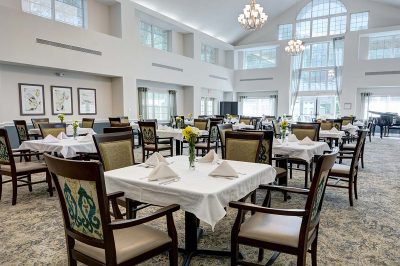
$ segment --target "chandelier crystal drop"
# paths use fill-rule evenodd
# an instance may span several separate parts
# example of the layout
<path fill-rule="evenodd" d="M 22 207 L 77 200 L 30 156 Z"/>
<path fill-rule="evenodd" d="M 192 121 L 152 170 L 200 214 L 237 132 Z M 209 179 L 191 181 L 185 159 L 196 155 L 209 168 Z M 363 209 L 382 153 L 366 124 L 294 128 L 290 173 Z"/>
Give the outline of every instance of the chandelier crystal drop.
<path fill-rule="evenodd" d="M 255 0 L 251 0 L 250 4 L 245 6 L 244 10 L 243 8 L 243 13 L 239 15 L 238 20 L 238 21 L 244 29 L 249 30 L 256 30 L 260 29 L 264 25 L 268 18 L 268 16 L 263 12 L 264 8 L 259 5 L 261 4 L 257 4 Z"/>
<path fill-rule="evenodd" d="M 305 49 L 305 47 L 302 41 L 300 40 L 290 40 L 285 48 L 285 51 L 289 54 L 293 56 L 303 53 Z"/>

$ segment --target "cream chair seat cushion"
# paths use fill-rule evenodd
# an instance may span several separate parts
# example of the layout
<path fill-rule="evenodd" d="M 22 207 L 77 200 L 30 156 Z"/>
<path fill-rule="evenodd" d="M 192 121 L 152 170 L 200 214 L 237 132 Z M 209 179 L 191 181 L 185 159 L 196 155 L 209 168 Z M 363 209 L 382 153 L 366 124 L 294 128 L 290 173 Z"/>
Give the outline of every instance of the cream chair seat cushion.
<path fill-rule="evenodd" d="M 346 149 L 351 150 L 349 149 L 354 150 L 355 150 L 356 146 L 357 145 L 353 143 L 351 144 L 343 144 L 343 149 Z"/>
<path fill-rule="evenodd" d="M 276 215 L 260 213 L 256 213 L 243 223 L 239 233 L 239 237 L 244 237 L 252 239 L 266 242 L 271 243 L 293 247 L 298 247 L 299 235 L 302 221 L 302 217 Z M 312 230 L 309 235 L 311 236 Z"/>
<path fill-rule="evenodd" d="M 331 170 L 331 175 L 340 174 L 350 174 L 350 166 L 342 164 L 334 164 L 334 165 Z"/>
<path fill-rule="evenodd" d="M 287 170 L 283 168 L 279 167 L 273 167 L 276 171 L 276 175 L 279 176 L 281 174 L 283 174 L 287 172 Z"/>
<path fill-rule="evenodd" d="M 171 146 L 168 144 L 159 144 L 157 145 L 158 149 L 169 149 Z M 147 144 L 146 143 L 145 148 L 151 149 L 155 149 L 155 144 Z"/>
<path fill-rule="evenodd" d="M 145 225 L 140 225 L 132 227 L 118 230 L 114 230 L 114 237 L 115 243 L 117 264 L 119 264 L 145 253 L 153 249 L 168 243 L 172 241 L 168 234 L 164 232 Z M 75 250 L 99 261 L 106 264 L 105 254 L 105 250 L 100 248 L 94 247 L 86 244 L 79 241 L 75 241 Z"/>
<path fill-rule="evenodd" d="M 206 149 L 207 147 L 207 142 L 203 142 L 199 143 L 196 143 L 195 146 L 197 148 L 202 148 Z M 210 143 L 210 148 L 211 148 L 215 147 L 215 143 Z"/>
<path fill-rule="evenodd" d="M 16 172 L 19 173 L 38 171 L 46 171 L 47 169 L 47 168 L 46 164 L 42 163 L 32 162 L 22 162 L 18 163 L 15 163 L 16 167 Z M 0 168 L 2 171 L 11 173 L 11 166 L 9 165 L 1 165 Z"/>

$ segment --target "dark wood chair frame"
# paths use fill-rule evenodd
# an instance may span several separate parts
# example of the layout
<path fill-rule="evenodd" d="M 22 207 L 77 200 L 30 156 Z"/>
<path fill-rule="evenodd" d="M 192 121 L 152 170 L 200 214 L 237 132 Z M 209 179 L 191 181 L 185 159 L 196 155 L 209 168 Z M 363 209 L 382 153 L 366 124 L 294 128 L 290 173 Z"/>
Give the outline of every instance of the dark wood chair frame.
<path fill-rule="evenodd" d="M 39 128 L 39 124 L 48 124 L 49 122 L 49 118 L 32 118 L 31 121 L 34 128 Z"/>
<path fill-rule="evenodd" d="M 228 139 L 233 139 L 252 140 L 257 140 L 259 141 L 259 145 L 256 153 L 254 156 L 254 163 L 258 163 L 259 161 L 259 156 L 262 144 L 263 136 L 264 138 L 263 134 L 259 134 L 249 133 L 241 131 L 229 131 L 225 133 L 225 143 L 227 147 L 228 145 Z M 225 158 L 228 160 L 229 160 L 229 158 Z"/>
<path fill-rule="evenodd" d="M 0 200 L 2 195 L 2 185 L 6 183 L 12 183 L 12 205 L 15 205 L 17 201 L 17 191 L 18 187 L 27 186 L 30 192 L 32 192 L 32 185 L 43 183 L 48 183 L 48 191 L 50 196 L 53 196 L 53 192 L 51 180 L 48 170 L 30 170 L 17 172 L 16 163 L 14 157 L 24 157 L 27 162 L 30 162 L 31 156 L 37 156 L 39 153 L 33 153 L 29 150 L 20 150 L 17 152 L 12 150 L 7 131 L 8 130 L 0 128 L 0 136 L 4 137 L 8 155 L 9 155 L 9 163 L 1 163 L 1 165 L 6 165 L 10 166 L 11 172 L 3 170 L 0 166 Z M 32 182 L 31 176 L 38 173 L 46 173 L 46 177 L 45 180 L 38 181 Z M 3 181 L 3 175 L 12 177 L 9 180 Z"/>
<path fill-rule="evenodd" d="M 35 138 L 36 140 L 41 135 L 39 134 L 29 134 L 27 125 L 25 120 L 15 120 L 13 121 L 16 129 L 19 142 L 19 145 L 23 144 L 21 143 L 23 142 L 31 139 L 31 137 Z M 23 152 L 21 153 L 27 152 L 32 153 L 36 153 L 36 157 L 38 161 L 40 159 L 39 155 L 41 154 L 35 151 L 25 150 L 17 149 L 13 149 L 13 153 L 18 153 L 16 154 Z M 19 131 L 18 130 L 18 126 L 22 126 L 24 128 L 26 136 L 26 139 L 22 139 Z M 26 160 L 27 156 L 24 157 L 20 156 L 20 161 L 21 163 L 23 158 L 25 158 Z"/>
<path fill-rule="evenodd" d="M 143 155 L 142 156 L 142 161 L 145 162 L 145 158 L 150 156 L 150 151 L 154 153 L 155 152 L 163 151 L 168 150 L 170 151 L 170 155 L 172 158 L 173 154 L 173 137 L 160 138 L 156 134 L 155 139 L 155 143 L 150 143 L 155 145 L 154 149 L 145 147 L 146 145 L 143 135 L 144 134 L 141 134 L 142 150 Z M 154 133 L 157 134 L 157 124 L 154 122 L 145 122 L 139 121 L 139 127 L 141 132 L 142 132 L 142 128 L 143 126 L 148 127 L 153 127 Z M 164 140 L 169 140 L 169 145 L 171 145 L 167 148 L 160 149 L 157 145 L 161 143 L 159 142 Z"/>
<path fill-rule="evenodd" d="M 215 143 L 215 148 L 214 146 L 215 152 L 218 152 L 218 139 L 219 141 L 218 134 L 219 134 L 218 129 L 218 124 L 220 124 L 220 121 L 209 121 L 208 134 L 209 135 L 206 135 L 198 137 L 198 140 L 202 140 L 205 142 L 207 142 L 207 146 L 204 150 L 204 148 L 201 148 L 195 147 L 196 151 L 197 156 L 198 155 L 198 151 L 201 150 L 203 155 L 204 155 L 206 151 L 207 153 L 210 151 L 211 147 L 211 145 Z M 215 128 L 217 128 L 217 133 L 216 140 L 214 143 L 211 139 L 211 136 L 212 130 Z"/>
<path fill-rule="evenodd" d="M 276 138 L 280 138 L 281 136 L 281 132 L 278 133 L 276 129 L 277 128 L 281 127 L 279 126 L 279 122 L 276 120 L 272 120 L 272 125 L 275 139 Z"/>
<path fill-rule="evenodd" d="M 90 122 L 91 124 L 92 125 L 88 128 L 92 128 L 92 130 L 94 125 L 95 119 L 93 118 L 82 118 L 82 119 L 82 128 L 84 123 L 83 122 Z"/>
<path fill-rule="evenodd" d="M 41 135 L 44 136 L 43 131 L 43 129 L 58 128 L 62 128 L 64 129 L 64 133 L 66 133 L 66 124 L 64 123 L 49 123 L 47 124 L 39 124 L 40 132 L 41 130 Z M 58 136 L 53 136 L 56 137 Z"/>
<path fill-rule="evenodd" d="M 315 174 L 310 190 L 298 188 L 268 185 L 263 185 L 259 188 L 267 190 L 267 195 L 261 207 L 254 204 L 239 202 L 232 202 L 228 205 L 239 210 L 231 232 L 231 250 L 232 254 L 231 261 L 231 266 L 242 265 L 250 265 L 254 266 L 259 264 L 244 261 L 239 259 L 239 244 L 255 247 L 259 247 L 259 254 L 258 259 L 260 263 L 263 258 L 263 253 L 264 249 L 273 250 L 274 252 L 266 265 L 272 265 L 281 252 L 297 256 L 297 265 L 302 266 L 306 265 L 306 258 L 307 252 L 311 253 L 313 266 L 317 266 L 317 244 L 319 229 L 320 213 L 326 188 L 326 182 L 323 186 L 321 199 L 317 207 L 318 213 L 314 222 L 312 219 L 312 210 L 314 202 L 318 192 L 317 187 L 321 177 L 321 173 L 325 171 L 329 171 L 332 167 L 336 159 L 337 153 L 320 156 L 317 162 Z M 302 220 L 299 237 L 298 248 L 294 247 L 257 240 L 239 236 L 241 225 L 244 221 L 245 215 L 248 211 L 255 213 L 257 212 L 261 213 L 286 216 L 293 216 L 302 217 Z M 307 200 L 304 209 L 281 209 L 271 208 L 271 191 L 277 191 L 287 193 L 289 192 L 303 195 L 307 195 Z"/>
<path fill-rule="evenodd" d="M 100 162 L 91 162 L 75 161 L 57 158 L 46 154 L 45 159 L 59 195 L 62 195 L 62 189 L 58 181 L 57 175 L 72 177 L 79 180 L 91 181 L 96 182 L 96 186 L 104 240 L 89 237 L 73 229 L 70 224 L 68 217 L 68 211 L 65 201 L 60 198 L 60 203 L 63 215 L 64 225 L 69 263 L 69 265 L 76 266 L 78 261 L 88 265 L 126 265 L 138 264 L 164 252 L 169 252 L 170 265 L 178 265 L 177 234 L 173 218 L 173 212 L 179 210 L 179 205 L 171 205 L 158 210 L 149 216 L 137 219 L 111 221 L 109 206 L 111 204 L 113 211 L 118 219 L 122 219 L 122 216 L 117 205 L 116 199 L 124 196 L 124 192 L 118 192 L 107 194 L 104 179 L 103 167 Z M 117 264 L 116 259 L 115 241 L 114 240 L 113 231 L 143 224 L 160 218 L 165 216 L 167 221 L 168 234 L 172 241 L 122 263 Z M 74 250 L 75 240 L 77 240 L 88 245 L 104 249 L 105 253 L 106 264 L 96 260 L 80 252 Z"/>
<path fill-rule="evenodd" d="M 233 127 L 232 124 L 219 124 L 217 125 L 218 129 L 218 137 L 220 141 L 221 145 L 222 159 L 225 159 L 225 146 L 223 140 L 222 142 L 222 137 L 221 132 L 225 129 L 232 129 L 229 131 L 233 131 Z"/>

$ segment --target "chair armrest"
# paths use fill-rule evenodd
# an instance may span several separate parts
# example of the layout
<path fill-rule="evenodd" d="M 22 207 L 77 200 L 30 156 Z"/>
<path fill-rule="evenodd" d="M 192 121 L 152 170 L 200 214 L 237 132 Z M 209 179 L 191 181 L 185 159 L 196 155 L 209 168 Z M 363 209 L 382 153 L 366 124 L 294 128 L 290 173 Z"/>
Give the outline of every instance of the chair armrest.
<path fill-rule="evenodd" d="M 252 211 L 262 213 L 279 215 L 288 216 L 306 216 L 309 212 L 303 209 L 279 209 L 263 207 L 249 203 L 239 202 L 235 201 L 237 202 L 230 202 L 229 205 L 230 207 L 238 209 L 242 211 Z"/>
<path fill-rule="evenodd" d="M 123 219 L 123 215 L 122 215 L 120 210 L 118 206 L 117 198 L 122 197 L 124 196 L 124 192 L 122 192 L 118 191 L 120 192 L 116 192 L 108 194 L 107 193 L 107 198 L 109 202 L 110 204 L 111 202 L 112 211 L 113 209 L 113 214 L 116 219 Z"/>
<path fill-rule="evenodd" d="M 279 161 L 287 160 L 290 158 L 287 156 L 279 156 L 277 157 L 273 157 L 272 160 Z"/>
<path fill-rule="evenodd" d="M 164 216 L 170 215 L 174 212 L 180 209 L 180 206 L 176 204 L 173 204 L 158 210 L 154 213 L 148 216 L 142 218 L 119 221 L 110 222 L 109 226 L 111 230 L 114 230 L 121 229 L 130 227 L 135 226 L 152 221 Z"/>
<path fill-rule="evenodd" d="M 265 189 L 273 191 L 288 192 L 300 194 L 307 195 L 309 194 L 309 190 L 307 189 L 303 189 L 294 187 L 290 187 L 273 185 L 261 185 L 260 184 L 259 189 Z"/>
<path fill-rule="evenodd" d="M 339 154 L 352 154 L 356 151 L 354 150 L 343 150 L 339 151 Z"/>
<path fill-rule="evenodd" d="M 164 139 L 173 139 L 173 137 L 156 137 L 157 140 Z"/>
<path fill-rule="evenodd" d="M 117 198 L 122 197 L 124 196 L 124 192 L 120 191 L 116 192 L 115 192 L 107 194 L 107 196 L 108 200 L 112 200 Z"/>

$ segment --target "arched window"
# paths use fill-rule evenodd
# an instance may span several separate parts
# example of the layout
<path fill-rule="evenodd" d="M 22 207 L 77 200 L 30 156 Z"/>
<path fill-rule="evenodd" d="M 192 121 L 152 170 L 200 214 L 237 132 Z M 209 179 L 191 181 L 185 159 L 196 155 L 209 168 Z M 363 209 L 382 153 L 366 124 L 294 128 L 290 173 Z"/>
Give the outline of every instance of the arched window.
<path fill-rule="evenodd" d="M 313 0 L 304 7 L 299 13 L 297 17 L 296 30 L 296 38 L 301 39 L 334 35 L 343 34 L 346 32 L 347 20 L 347 10 L 341 1 L 337 0 Z"/>

